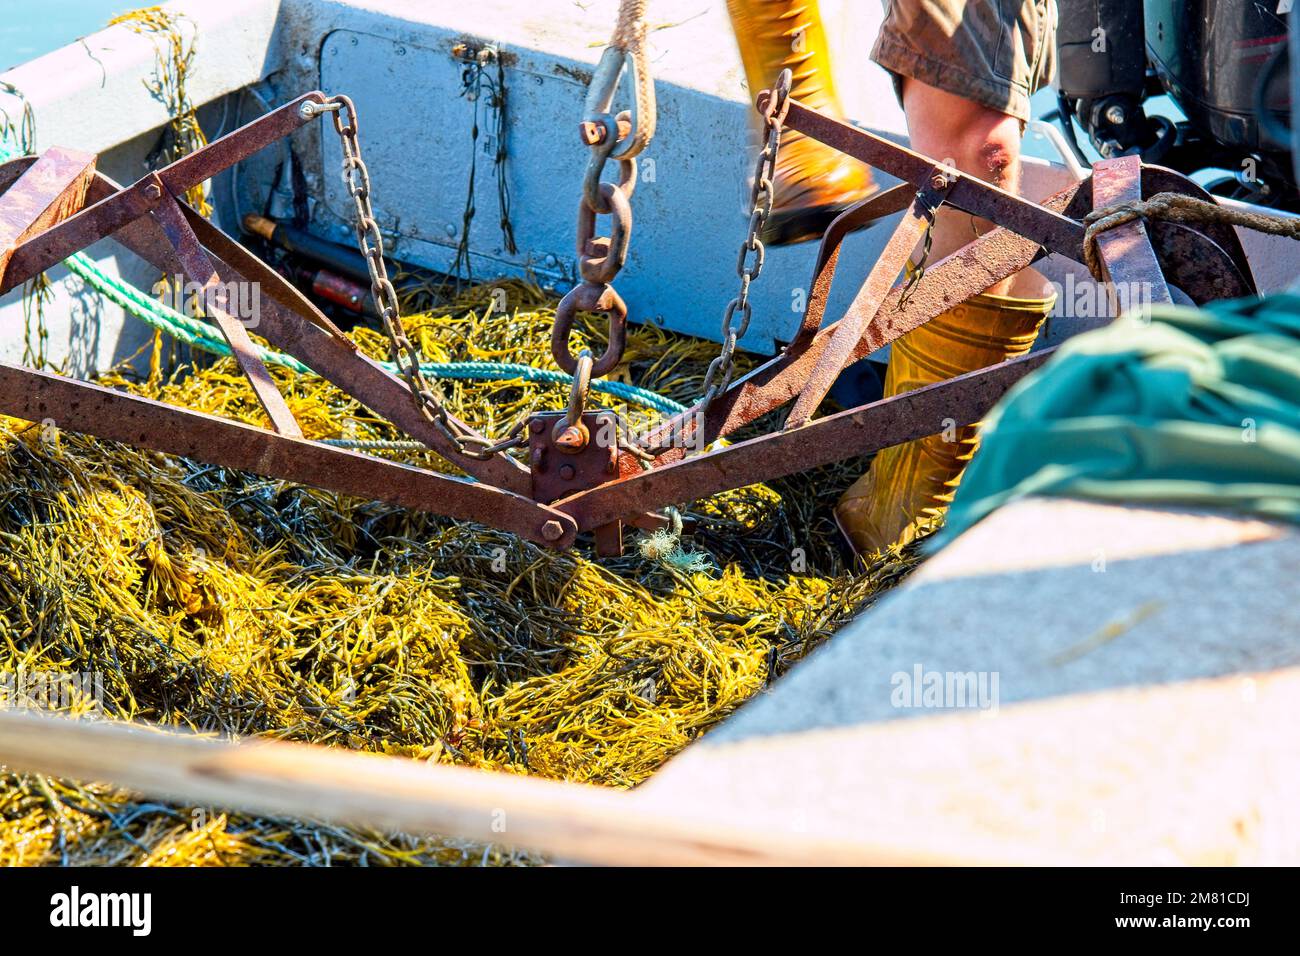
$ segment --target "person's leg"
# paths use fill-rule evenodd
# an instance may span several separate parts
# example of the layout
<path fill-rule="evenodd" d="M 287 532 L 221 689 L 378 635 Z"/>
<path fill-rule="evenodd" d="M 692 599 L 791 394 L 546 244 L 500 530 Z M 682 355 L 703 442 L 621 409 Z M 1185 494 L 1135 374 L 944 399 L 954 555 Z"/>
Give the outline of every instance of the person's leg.
<path fill-rule="evenodd" d="M 1030 94 L 1051 68 L 1041 46 L 1050 41 L 1051 25 L 1042 18 L 1055 13 L 1050 0 L 990 0 L 977 4 L 958 4 L 948 0 L 894 0 L 872 57 L 893 72 L 908 121 L 911 147 L 1012 192 L 1018 192 L 1020 142 Z M 894 342 L 883 392 L 888 397 L 996 363 L 1028 351 L 1055 300 L 1036 271 L 1024 270 Z M 978 447 L 978 428 L 966 426 L 880 451 L 868 472 L 844 493 L 836 509 L 837 522 L 855 549 L 864 554 L 907 541 L 941 521 L 966 465 Z M 991 225 L 952 208 L 940 208 L 932 230 L 928 264 L 968 244 Z"/>
<path fill-rule="evenodd" d="M 751 94 L 772 87 L 783 68 L 792 70 L 792 97 L 804 105 L 840 119 L 844 116 L 831 73 L 829 48 L 817 0 L 728 0 L 727 4 Z M 770 245 L 799 242 L 820 237 L 835 214 L 875 192 L 870 168 L 792 129 L 782 133 L 775 184 L 773 209 L 761 240 Z"/>
<path fill-rule="evenodd" d="M 1016 117 L 911 78 L 903 78 L 902 96 L 911 148 L 994 184 L 1010 192 L 1019 192 L 1021 123 Z M 945 205 L 937 213 L 931 239 L 930 262 L 936 261 L 964 246 L 990 227 L 989 223 Z M 1009 293 L 1014 279 L 1007 279 L 987 291 L 996 294 Z"/>

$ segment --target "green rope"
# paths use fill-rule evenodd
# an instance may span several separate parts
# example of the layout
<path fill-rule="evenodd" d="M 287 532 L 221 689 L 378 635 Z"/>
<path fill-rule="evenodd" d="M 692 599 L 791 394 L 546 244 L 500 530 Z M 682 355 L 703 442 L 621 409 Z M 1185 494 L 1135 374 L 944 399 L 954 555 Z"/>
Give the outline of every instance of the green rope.
<path fill-rule="evenodd" d="M 533 382 L 559 384 L 567 387 L 573 380 L 572 376 L 564 372 L 514 363 L 480 362 L 469 361 L 456 363 L 422 363 L 425 372 L 438 378 L 506 381 L 520 379 Z M 592 380 L 589 385 L 591 389 L 671 415 L 686 411 L 686 406 L 649 390 L 618 381 Z"/>
<path fill-rule="evenodd" d="M 110 301 L 154 327 L 190 346 L 216 355 L 227 356 L 231 354 L 230 346 L 213 327 L 184 314 L 149 296 L 133 286 L 105 273 L 88 257 L 78 251 L 63 262 L 67 268 Z M 573 377 L 563 372 L 513 363 L 478 362 L 422 363 L 425 373 L 438 378 L 493 381 L 520 380 L 569 386 Z M 590 386 L 593 390 L 670 415 L 685 411 L 685 406 L 647 389 L 616 381 L 594 380 Z M 258 346 L 258 353 L 264 362 L 285 367 L 299 374 L 316 375 L 314 371 L 290 355 Z M 0 143 L 0 162 L 14 158 L 14 154 Z M 381 362 L 391 373 L 397 371 L 391 362 Z"/>

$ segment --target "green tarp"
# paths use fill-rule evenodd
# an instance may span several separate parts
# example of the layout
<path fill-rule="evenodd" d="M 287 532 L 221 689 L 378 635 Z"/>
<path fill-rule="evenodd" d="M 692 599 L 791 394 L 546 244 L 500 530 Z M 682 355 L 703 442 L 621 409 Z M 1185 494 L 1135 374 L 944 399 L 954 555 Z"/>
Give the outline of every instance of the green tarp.
<path fill-rule="evenodd" d="M 1072 338 L 1048 364 L 1012 389 L 987 420 L 981 447 L 960 483 L 939 543 L 946 542 L 1010 500 L 1028 495 L 1065 496 L 1113 501 L 1217 507 L 1274 519 L 1300 521 L 1300 296 L 1289 294 L 1217 303 L 1203 309 L 1163 306 L 1122 318 L 1104 328 Z"/>

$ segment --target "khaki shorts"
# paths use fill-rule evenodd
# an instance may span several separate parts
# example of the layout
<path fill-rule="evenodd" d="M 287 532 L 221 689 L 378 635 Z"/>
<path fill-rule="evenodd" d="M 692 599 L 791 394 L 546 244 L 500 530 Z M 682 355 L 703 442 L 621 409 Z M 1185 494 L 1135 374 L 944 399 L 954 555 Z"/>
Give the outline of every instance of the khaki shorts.
<path fill-rule="evenodd" d="M 893 74 L 896 92 L 902 100 L 902 77 L 908 77 L 1026 121 L 1030 116 L 1030 96 L 1053 77 L 1055 65 L 1056 0 L 885 0 L 886 16 L 871 56 L 874 61 Z"/>

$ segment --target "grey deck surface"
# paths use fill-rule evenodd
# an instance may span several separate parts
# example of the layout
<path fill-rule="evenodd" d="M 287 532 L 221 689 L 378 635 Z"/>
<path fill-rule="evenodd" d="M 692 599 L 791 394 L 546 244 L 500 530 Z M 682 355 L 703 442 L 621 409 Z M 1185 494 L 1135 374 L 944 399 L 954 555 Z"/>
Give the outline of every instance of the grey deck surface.
<path fill-rule="evenodd" d="M 858 618 L 779 683 L 702 741 L 704 748 L 754 736 L 851 725 L 933 714 L 933 708 L 896 708 L 891 700 L 897 674 L 921 672 L 997 673 L 1000 705 L 1116 687 L 1177 681 L 1300 664 L 1300 610 L 1296 572 L 1300 567 L 1300 537 L 1294 530 L 1224 517 L 1068 502 L 1033 501 L 1002 510 L 922 567 L 904 588 Z"/>
<path fill-rule="evenodd" d="M 1293 528 L 1211 514 L 1137 509 L 1064 501 L 1026 501 L 1003 508 L 932 558 L 906 585 L 869 610 L 774 686 L 675 759 L 635 793 L 641 801 L 657 806 L 708 806 L 720 821 L 741 821 L 779 838 L 796 834 L 862 862 L 1230 864 L 1300 862 L 1300 734 L 1300 612 L 1295 603 L 1300 536 Z M 895 707 L 896 679 L 918 667 L 925 673 L 998 675 L 995 706 Z"/>

